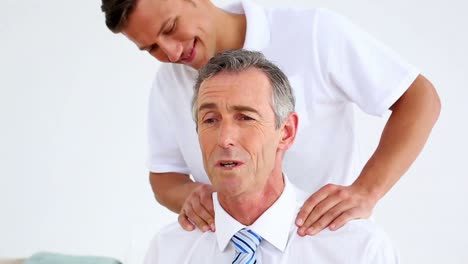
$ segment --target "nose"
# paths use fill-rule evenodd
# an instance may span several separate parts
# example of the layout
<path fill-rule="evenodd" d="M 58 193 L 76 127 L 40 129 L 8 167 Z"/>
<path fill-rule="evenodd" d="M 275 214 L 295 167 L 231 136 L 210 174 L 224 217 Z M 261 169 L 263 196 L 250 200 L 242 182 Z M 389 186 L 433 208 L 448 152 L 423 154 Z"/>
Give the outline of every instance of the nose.
<path fill-rule="evenodd" d="M 168 61 L 173 63 L 178 61 L 180 60 L 183 53 L 183 44 L 178 41 L 168 38 L 160 41 L 160 47 L 166 56 Z"/>
<path fill-rule="evenodd" d="M 228 148 L 234 146 L 236 141 L 237 135 L 237 131 L 233 124 L 229 122 L 222 122 L 220 126 L 219 125 L 218 136 L 218 145 L 222 148 Z"/>

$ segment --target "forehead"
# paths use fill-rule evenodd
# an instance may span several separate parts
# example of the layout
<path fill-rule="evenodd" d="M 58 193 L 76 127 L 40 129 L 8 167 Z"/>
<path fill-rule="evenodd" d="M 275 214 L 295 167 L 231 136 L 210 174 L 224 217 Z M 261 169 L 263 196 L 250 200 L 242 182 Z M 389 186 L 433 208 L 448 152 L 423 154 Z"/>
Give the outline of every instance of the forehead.
<path fill-rule="evenodd" d="M 130 15 L 130 18 L 134 14 L 138 14 L 144 16 L 151 17 L 155 19 L 159 19 L 165 14 L 177 8 L 182 0 L 137 0 L 134 8 Z"/>
<path fill-rule="evenodd" d="M 227 101 L 232 104 L 242 102 L 249 103 L 253 106 L 257 106 L 265 104 L 269 106 L 271 101 L 271 85 L 267 76 L 262 71 L 252 68 L 241 72 L 231 73 L 233 72 L 222 72 L 202 82 L 199 92 L 199 104 L 203 102 L 210 101 L 210 103 L 217 103 L 221 98 L 223 102 Z"/>
<path fill-rule="evenodd" d="M 145 37 L 150 36 L 154 36 L 164 22 L 175 13 L 181 0 L 137 0 L 134 8 L 130 14 L 127 23 L 123 29 L 122 33 L 135 43 L 144 44 L 139 42 L 144 42 L 146 41 Z"/>

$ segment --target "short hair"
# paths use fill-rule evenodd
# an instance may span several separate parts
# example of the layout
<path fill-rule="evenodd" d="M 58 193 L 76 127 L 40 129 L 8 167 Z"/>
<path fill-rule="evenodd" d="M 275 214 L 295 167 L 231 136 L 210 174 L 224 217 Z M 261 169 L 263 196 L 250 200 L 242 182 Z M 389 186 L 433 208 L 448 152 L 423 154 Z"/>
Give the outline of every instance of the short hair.
<path fill-rule="evenodd" d="M 126 25 L 128 21 L 129 16 L 135 7 L 137 0 L 102 0 L 101 10 L 105 13 L 105 17 L 106 21 L 105 22 L 107 26 L 112 32 L 116 33 L 120 33 Z"/>
<path fill-rule="evenodd" d="M 193 118 L 196 123 L 198 129 L 198 111 L 197 107 L 198 95 L 201 84 L 206 80 L 222 72 L 239 73 L 252 68 L 258 69 L 266 75 L 271 85 L 272 93 L 271 105 L 275 116 L 275 128 L 279 129 L 290 113 L 294 112 L 295 106 L 295 100 L 291 86 L 286 75 L 273 63 L 266 59 L 264 55 L 260 52 L 250 51 L 242 49 L 237 50 L 231 50 L 220 53 L 209 60 L 207 64 L 199 70 L 199 74 L 194 89 L 194 94 L 192 100 L 192 112 Z"/>

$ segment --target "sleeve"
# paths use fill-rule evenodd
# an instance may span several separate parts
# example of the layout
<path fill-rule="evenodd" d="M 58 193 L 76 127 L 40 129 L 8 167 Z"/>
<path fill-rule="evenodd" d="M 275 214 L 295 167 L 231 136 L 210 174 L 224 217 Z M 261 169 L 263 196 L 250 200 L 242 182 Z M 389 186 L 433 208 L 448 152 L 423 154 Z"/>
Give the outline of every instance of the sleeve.
<path fill-rule="evenodd" d="M 174 122 L 170 122 L 170 113 L 167 108 L 167 101 L 170 98 L 166 98 L 162 92 L 161 93 L 163 85 L 174 85 L 174 81 L 169 81 L 170 76 L 166 69 L 160 69 L 154 81 L 149 98 L 148 109 L 148 167 L 151 172 L 161 173 L 168 172 L 174 172 L 188 174 L 190 173 L 182 154 L 177 141 L 174 125 Z"/>
<path fill-rule="evenodd" d="M 317 44 L 320 51 L 321 60 L 325 65 L 324 79 L 330 89 L 328 93 L 333 99 L 353 102 L 362 110 L 370 114 L 380 116 L 386 113 L 393 103 L 397 101 L 418 76 L 419 72 L 415 67 L 409 64 L 391 50 L 343 17 L 325 9 L 320 9 L 316 22 L 317 35 Z"/>

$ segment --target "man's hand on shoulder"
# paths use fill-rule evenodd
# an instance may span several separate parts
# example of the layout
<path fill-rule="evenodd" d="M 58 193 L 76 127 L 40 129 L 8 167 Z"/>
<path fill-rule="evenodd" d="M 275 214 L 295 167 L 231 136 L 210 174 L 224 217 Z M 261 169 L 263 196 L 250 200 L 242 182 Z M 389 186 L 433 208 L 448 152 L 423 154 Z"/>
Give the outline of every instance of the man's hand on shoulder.
<path fill-rule="evenodd" d="M 213 205 L 212 194 L 214 190 L 211 184 L 199 184 L 193 191 L 186 199 L 179 214 L 178 221 L 182 228 L 188 231 L 192 231 L 196 227 L 203 232 L 210 231 L 215 232 L 214 215 L 214 210 Z"/>
<path fill-rule="evenodd" d="M 372 211 L 378 201 L 368 192 L 362 188 L 357 186 L 343 186 L 331 184 L 327 184 L 308 198 L 305 202 L 297 216 L 296 221 L 298 228 L 298 233 L 300 236 L 311 235 L 315 235 L 327 227 L 333 231 L 338 229 L 352 219 L 367 218 L 371 215 Z"/>

